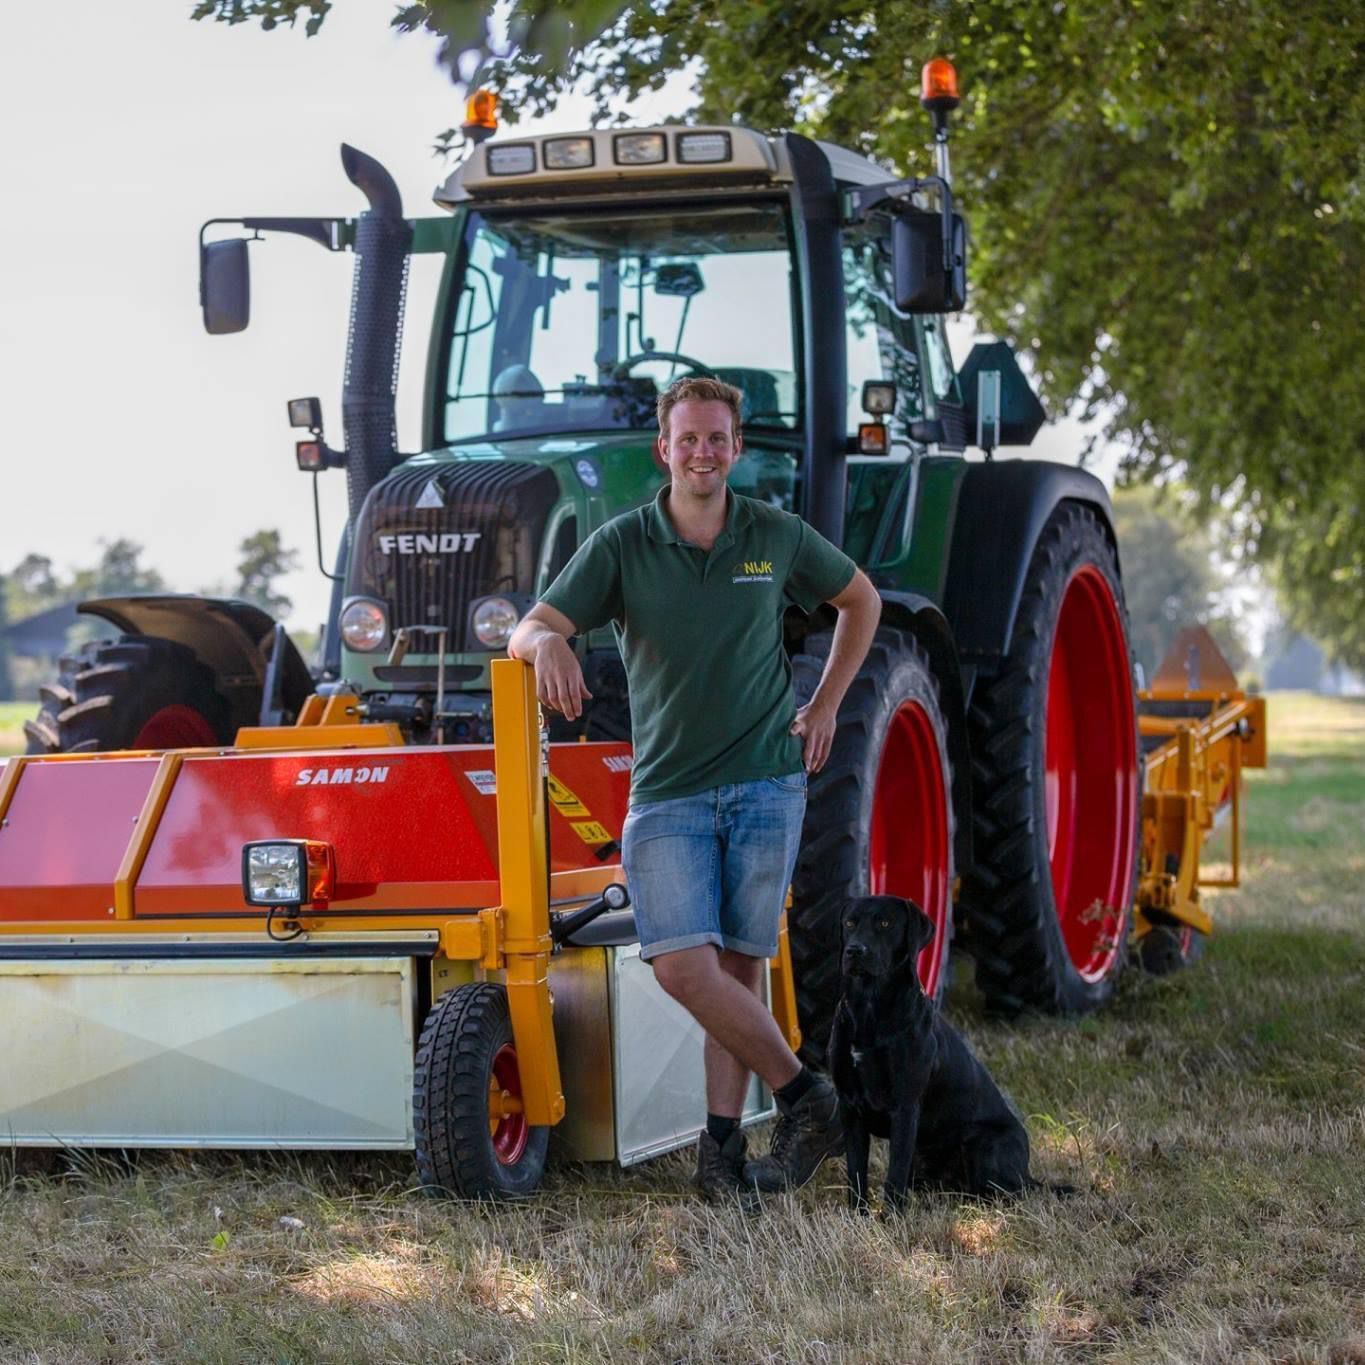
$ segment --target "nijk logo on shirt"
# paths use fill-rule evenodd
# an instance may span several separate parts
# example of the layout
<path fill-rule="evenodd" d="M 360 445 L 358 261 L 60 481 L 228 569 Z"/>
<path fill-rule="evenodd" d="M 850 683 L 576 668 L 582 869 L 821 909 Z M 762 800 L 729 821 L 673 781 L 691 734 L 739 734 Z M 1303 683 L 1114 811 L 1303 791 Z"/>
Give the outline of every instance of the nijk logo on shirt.
<path fill-rule="evenodd" d="M 753 560 L 740 563 L 735 565 L 732 576 L 732 583 L 773 582 L 773 562 L 769 560 Z"/>

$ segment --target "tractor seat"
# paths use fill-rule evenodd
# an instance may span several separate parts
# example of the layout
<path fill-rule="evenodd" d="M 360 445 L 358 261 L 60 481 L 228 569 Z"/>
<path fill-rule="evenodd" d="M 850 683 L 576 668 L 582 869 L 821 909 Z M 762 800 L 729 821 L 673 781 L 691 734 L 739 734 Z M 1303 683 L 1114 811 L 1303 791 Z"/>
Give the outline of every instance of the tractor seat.
<path fill-rule="evenodd" d="M 604 913 L 569 937 L 566 942 L 581 947 L 602 946 L 624 946 L 638 942 L 638 937 L 633 910 L 628 909 Z"/>
<path fill-rule="evenodd" d="M 773 374 L 767 370 L 744 367 L 718 367 L 713 370 L 715 377 L 741 390 L 743 396 L 741 406 L 741 421 L 747 423 L 757 414 L 763 419 L 771 422 L 776 420 L 780 405 L 777 381 Z"/>

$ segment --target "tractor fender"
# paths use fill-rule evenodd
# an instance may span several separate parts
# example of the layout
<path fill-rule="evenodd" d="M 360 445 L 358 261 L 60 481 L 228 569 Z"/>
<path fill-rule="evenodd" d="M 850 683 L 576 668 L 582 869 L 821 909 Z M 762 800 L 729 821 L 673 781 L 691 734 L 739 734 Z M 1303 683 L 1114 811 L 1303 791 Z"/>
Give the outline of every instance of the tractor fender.
<path fill-rule="evenodd" d="M 969 691 L 976 675 L 994 673 L 1001 658 L 1008 653 L 1028 566 L 1043 526 L 1062 501 L 1082 502 L 1096 509 L 1117 555 L 1109 496 L 1102 482 L 1084 469 L 1044 461 L 1007 460 L 973 464 L 967 467 L 958 495 L 944 598 L 944 611 L 953 634 Z"/>
<path fill-rule="evenodd" d="M 966 720 L 966 701 L 957 647 L 947 618 L 932 600 L 917 593 L 879 589 L 882 600 L 882 624 L 911 633 L 927 651 L 939 690 L 940 705 L 948 725 L 948 754 L 952 770 L 952 793 L 955 818 L 954 857 L 959 876 L 972 866 L 971 769 Z"/>
<path fill-rule="evenodd" d="M 231 707 L 234 727 L 258 724 L 276 624 L 270 614 L 243 600 L 200 597 L 192 594 L 140 594 L 89 600 L 78 605 L 78 612 L 105 619 L 126 635 L 160 637 L 187 646 L 214 675 L 216 687 Z M 285 711 L 296 715 L 313 688 L 312 677 L 295 644 L 281 631 L 284 650 L 280 693 Z"/>

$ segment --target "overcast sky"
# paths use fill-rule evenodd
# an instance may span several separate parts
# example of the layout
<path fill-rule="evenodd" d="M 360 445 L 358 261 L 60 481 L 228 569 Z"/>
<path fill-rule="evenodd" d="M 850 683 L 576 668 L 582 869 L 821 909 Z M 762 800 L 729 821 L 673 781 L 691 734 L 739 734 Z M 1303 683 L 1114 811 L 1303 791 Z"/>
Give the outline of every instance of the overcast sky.
<path fill-rule="evenodd" d="M 252 326 L 237 337 L 204 334 L 197 302 L 197 232 L 205 218 L 250 215 L 350 216 L 366 205 L 341 172 L 337 148 L 344 139 L 381 160 L 396 177 L 409 217 L 436 213 L 429 195 L 444 173 L 430 149 L 434 134 L 462 120 L 462 98 L 435 62 L 432 39 L 390 34 L 385 3 L 337 4 L 319 36 L 188 21 L 189 0 L 64 0 L 60 6 L 10 5 L 0 55 L 0 109 L 6 134 L 4 213 L 0 218 L 0 383 L 4 437 L 0 572 L 29 552 L 47 554 L 62 570 L 94 562 L 101 538 L 132 537 L 175 589 L 197 590 L 229 580 L 241 539 L 272 525 L 301 553 L 305 567 L 282 585 L 296 603 L 291 625 L 313 628 L 326 610 L 326 585 L 314 566 L 310 480 L 296 471 L 284 400 L 312 393 L 322 397 L 330 441 L 342 445 L 339 400 L 352 259 L 285 236 L 252 249 Z M 426 338 L 438 262 L 415 259 L 400 387 L 399 444 L 416 450 Z M 344 473 L 324 476 L 324 534 L 331 556 L 345 511 Z M 683 106 L 684 81 L 635 114 L 647 123 Z M 575 99 L 546 126 L 585 127 L 587 103 Z M 1061 459 L 1078 447 L 1073 431 L 1048 436 L 1040 452 Z"/>

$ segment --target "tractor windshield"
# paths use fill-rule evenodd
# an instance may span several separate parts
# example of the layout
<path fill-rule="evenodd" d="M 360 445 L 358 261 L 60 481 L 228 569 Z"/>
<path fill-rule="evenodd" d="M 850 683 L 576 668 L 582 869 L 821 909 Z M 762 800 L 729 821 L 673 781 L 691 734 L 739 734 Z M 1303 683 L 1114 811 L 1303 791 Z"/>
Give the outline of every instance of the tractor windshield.
<path fill-rule="evenodd" d="M 780 204 L 692 205 L 657 210 L 493 216 L 470 212 L 463 239 L 460 278 L 449 305 L 444 435 L 447 442 L 507 434 L 525 435 L 653 427 L 656 395 L 674 378 L 693 373 L 712 374 L 742 389 L 745 426 L 791 429 L 799 422 L 793 318 L 796 311 L 787 213 Z"/>

